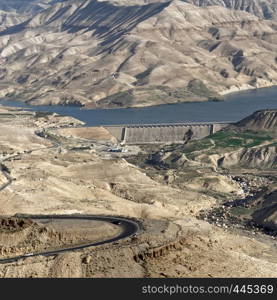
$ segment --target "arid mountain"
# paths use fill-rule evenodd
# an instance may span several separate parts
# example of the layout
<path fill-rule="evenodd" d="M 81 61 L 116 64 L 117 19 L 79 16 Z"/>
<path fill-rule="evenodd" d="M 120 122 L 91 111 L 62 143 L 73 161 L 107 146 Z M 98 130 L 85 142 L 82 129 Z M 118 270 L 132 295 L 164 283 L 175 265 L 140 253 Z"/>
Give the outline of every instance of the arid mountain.
<path fill-rule="evenodd" d="M 225 93 L 246 89 L 277 85 L 277 56 L 276 21 L 263 19 L 248 12 L 244 11 L 229 9 L 237 7 L 226 3 L 242 3 L 242 1 L 206 1 L 207 6 L 201 6 L 205 1 L 196 1 L 192 4 L 180 0 L 166 1 L 121 0 L 117 1 L 76 0 L 70 1 L 49 2 L 31 1 L 37 9 L 27 9 L 22 15 L 28 16 L 23 22 L 15 21 L 13 26 L 5 24 L 0 32 L 0 97 L 20 100 L 35 104 L 81 104 L 90 107 L 121 107 L 144 106 L 189 101 L 220 100 Z M 270 7 L 274 10 L 274 3 L 268 1 Z"/>
<path fill-rule="evenodd" d="M 277 131 L 277 110 L 270 109 L 272 110 L 263 110 L 254 112 L 253 114 L 236 123 L 235 126 L 238 128 L 248 129 L 257 130 L 264 130 Z"/>
<path fill-rule="evenodd" d="M 0 10 L 0 25 L 1 30 L 3 30 L 15 24 L 21 23 L 25 18 L 20 17 L 19 15 L 15 13 L 2 11 Z"/>
<path fill-rule="evenodd" d="M 0 0 L 0 10 L 2 10 L 8 12 L 15 12 L 19 14 L 28 15 L 26 14 L 31 15 L 50 7 L 52 5 L 58 2 L 62 2 L 64 0 L 10 0 L 8 1 L 4 0 Z"/>
<path fill-rule="evenodd" d="M 203 6 L 208 6 L 219 5 L 228 8 L 238 10 L 242 10 L 253 14 L 261 18 L 268 19 L 277 19 L 277 1 L 275 0 L 182 0 L 185 2 L 191 3 L 195 5 L 205 7 Z"/>
<path fill-rule="evenodd" d="M 272 110 L 265 110 L 257 111 L 233 125 L 228 127 L 226 131 L 235 130 L 238 135 L 249 132 L 259 132 L 263 134 L 265 140 L 260 140 L 259 145 L 255 141 L 252 147 L 244 147 L 238 150 L 225 154 L 218 161 L 218 166 L 225 168 L 230 168 L 240 166 L 247 168 L 267 169 L 272 168 L 276 169 L 277 163 L 277 145 L 276 141 L 277 125 L 277 110 L 270 109 Z M 249 141 L 253 143 L 253 140 Z"/>
<path fill-rule="evenodd" d="M 211 167 L 229 169 L 241 167 L 247 169 L 276 169 L 277 163 L 277 114 L 275 109 L 270 110 L 265 110 L 257 111 L 242 120 L 200 140 L 191 140 L 184 144 L 172 146 L 165 146 L 163 151 L 159 151 L 153 155 L 149 161 L 155 165 L 162 167 L 180 169 L 192 163 L 202 163 Z"/>
<path fill-rule="evenodd" d="M 37 13 L 40 12 L 54 4 L 54 3 L 58 1 L 44 0 L 12 0 L 8 1 L 4 0 L 0 0 L 0 26 L 1 30 L 6 28 L 23 22 L 27 20 L 33 16 Z"/>

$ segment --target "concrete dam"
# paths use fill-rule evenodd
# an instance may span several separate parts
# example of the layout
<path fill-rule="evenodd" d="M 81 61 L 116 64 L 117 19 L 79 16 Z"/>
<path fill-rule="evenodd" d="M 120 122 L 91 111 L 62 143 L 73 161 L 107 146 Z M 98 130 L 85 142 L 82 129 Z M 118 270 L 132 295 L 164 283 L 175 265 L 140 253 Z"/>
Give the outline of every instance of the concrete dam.
<path fill-rule="evenodd" d="M 183 143 L 189 140 L 194 140 L 203 138 L 212 134 L 231 124 L 226 122 L 215 122 L 209 123 L 181 123 L 159 124 L 146 124 L 118 125 L 114 125 L 102 126 L 106 129 L 121 143 L 130 145 L 135 144 L 146 144 L 179 143 Z"/>

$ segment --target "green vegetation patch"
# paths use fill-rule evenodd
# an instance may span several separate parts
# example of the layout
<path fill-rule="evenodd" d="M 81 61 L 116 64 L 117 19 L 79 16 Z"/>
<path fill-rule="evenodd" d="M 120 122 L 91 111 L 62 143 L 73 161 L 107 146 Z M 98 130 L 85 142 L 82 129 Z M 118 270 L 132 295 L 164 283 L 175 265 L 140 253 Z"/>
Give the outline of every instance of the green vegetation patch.
<path fill-rule="evenodd" d="M 229 212 L 232 215 L 239 217 L 243 216 L 244 217 L 251 218 L 251 215 L 261 206 L 249 207 L 238 206 L 236 207 L 232 207 Z"/>
<path fill-rule="evenodd" d="M 149 68 L 142 72 L 136 75 L 135 77 L 137 80 L 136 84 L 134 84 L 138 86 L 148 84 L 149 80 L 149 77 L 151 73 L 155 67 L 156 66 L 150 66 Z"/>
<path fill-rule="evenodd" d="M 249 209 L 245 207 L 233 207 L 230 209 L 230 213 L 236 216 L 247 215 L 249 215 Z"/>
<path fill-rule="evenodd" d="M 232 149 L 245 148 L 249 148 L 260 145 L 265 142 L 273 141 L 273 137 L 267 132 L 257 132 L 248 130 L 243 132 L 236 132 L 232 130 L 226 130 L 224 131 L 220 131 L 205 138 L 198 140 L 192 141 L 185 145 L 182 145 L 182 153 L 183 153 L 190 159 L 194 158 L 196 154 L 195 152 L 201 151 L 201 150 L 207 154 L 217 154 L 219 149 L 231 148 Z M 269 146 L 277 146 L 276 141 Z M 179 153 L 181 149 L 178 149 Z"/>
<path fill-rule="evenodd" d="M 204 97 L 208 97 L 209 99 L 220 100 L 222 99 L 222 96 L 221 96 L 215 92 L 210 90 L 201 80 L 197 79 L 193 79 L 188 83 L 187 88 L 187 90 L 192 93 L 199 96 Z"/>
<path fill-rule="evenodd" d="M 98 101 L 98 104 L 105 105 L 107 106 L 108 105 L 111 107 L 120 107 L 127 106 L 132 104 L 134 99 L 133 92 L 132 90 L 126 90 L 128 91 L 124 91 L 113 94 L 102 99 Z"/>
<path fill-rule="evenodd" d="M 273 139 L 273 137 L 266 132 L 259 132 L 251 131 L 237 132 L 229 130 L 230 131 L 220 131 L 208 137 L 210 138 L 214 141 L 217 148 L 225 148 L 230 147 L 237 148 L 244 147 L 249 148 L 260 145 L 264 142 L 269 141 Z"/>
<path fill-rule="evenodd" d="M 189 143 L 185 146 L 184 147 L 184 152 L 185 154 L 189 154 L 195 151 L 198 151 L 210 148 L 212 145 L 212 143 L 210 139 L 205 138 L 205 139 L 194 141 Z"/>
<path fill-rule="evenodd" d="M 51 112 L 47 112 L 37 111 L 39 112 L 35 112 L 35 116 L 33 117 L 38 118 L 42 118 L 49 117 L 47 116 L 54 114 Z"/>

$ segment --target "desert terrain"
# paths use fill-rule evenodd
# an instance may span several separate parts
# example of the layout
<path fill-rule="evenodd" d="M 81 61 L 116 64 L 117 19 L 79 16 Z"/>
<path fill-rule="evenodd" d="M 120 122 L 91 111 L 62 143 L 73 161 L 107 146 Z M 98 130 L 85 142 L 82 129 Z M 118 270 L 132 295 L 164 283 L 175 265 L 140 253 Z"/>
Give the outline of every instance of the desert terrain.
<path fill-rule="evenodd" d="M 113 1 L 81 0 L 55 1 L 31 0 L 27 3 L 20 1 L 9 2 L 0 0 L 0 64 L 0 98 L 9 99 L 18 99 L 34 105 L 44 104 L 81 105 L 87 108 L 109 108 L 153 106 L 168 103 L 199 101 L 221 101 L 227 93 L 276 85 L 277 81 L 276 1 L 248 0 L 182 0 L 135 0 L 129 1 L 121 0 Z"/>
<path fill-rule="evenodd" d="M 107 150 L 118 142 L 102 127 L 83 127 L 81 122 L 75 119 L 54 114 L 27 112 L 15 108 L 1 107 L 0 128 L 1 135 L 0 228 L 0 259 L 56 248 L 109 238 L 118 234 L 118 227 L 112 224 L 72 222 L 40 223 L 30 218 L 21 219 L 20 215 L 91 215 L 120 216 L 136 220 L 142 225 L 139 233 L 116 242 L 48 256 L 40 255 L 0 264 L 0 277 L 277 277 L 276 224 L 276 110 L 260 111 L 233 125 L 200 140 L 188 141 L 184 144 L 140 145 L 129 147 L 130 151 L 123 153 L 112 153 Z"/>

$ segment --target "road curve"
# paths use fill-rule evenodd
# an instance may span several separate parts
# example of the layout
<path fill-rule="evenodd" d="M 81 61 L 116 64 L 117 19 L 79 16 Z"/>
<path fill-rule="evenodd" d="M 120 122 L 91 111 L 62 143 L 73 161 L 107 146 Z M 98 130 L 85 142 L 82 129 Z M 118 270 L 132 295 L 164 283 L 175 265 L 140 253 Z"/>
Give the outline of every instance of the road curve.
<path fill-rule="evenodd" d="M 77 215 L 45 215 L 41 216 L 21 215 L 16 215 L 16 217 L 25 218 L 29 218 L 34 220 L 38 219 L 65 220 L 88 220 L 103 221 L 111 223 L 120 222 L 119 226 L 122 228 L 122 232 L 115 237 L 102 241 L 64 248 L 56 250 L 25 254 L 18 256 L 2 259 L 0 259 L 0 263 L 7 263 L 12 262 L 29 257 L 32 257 L 41 255 L 45 256 L 49 256 L 62 253 L 81 249 L 89 247 L 96 246 L 104 244 L 112 243 L 125 238 L 130 237 L 138 233 L 140 229 L 140 224 L 133 220 L 121 217 L 107 216 L 81 215 L 75 216 Z"/>

